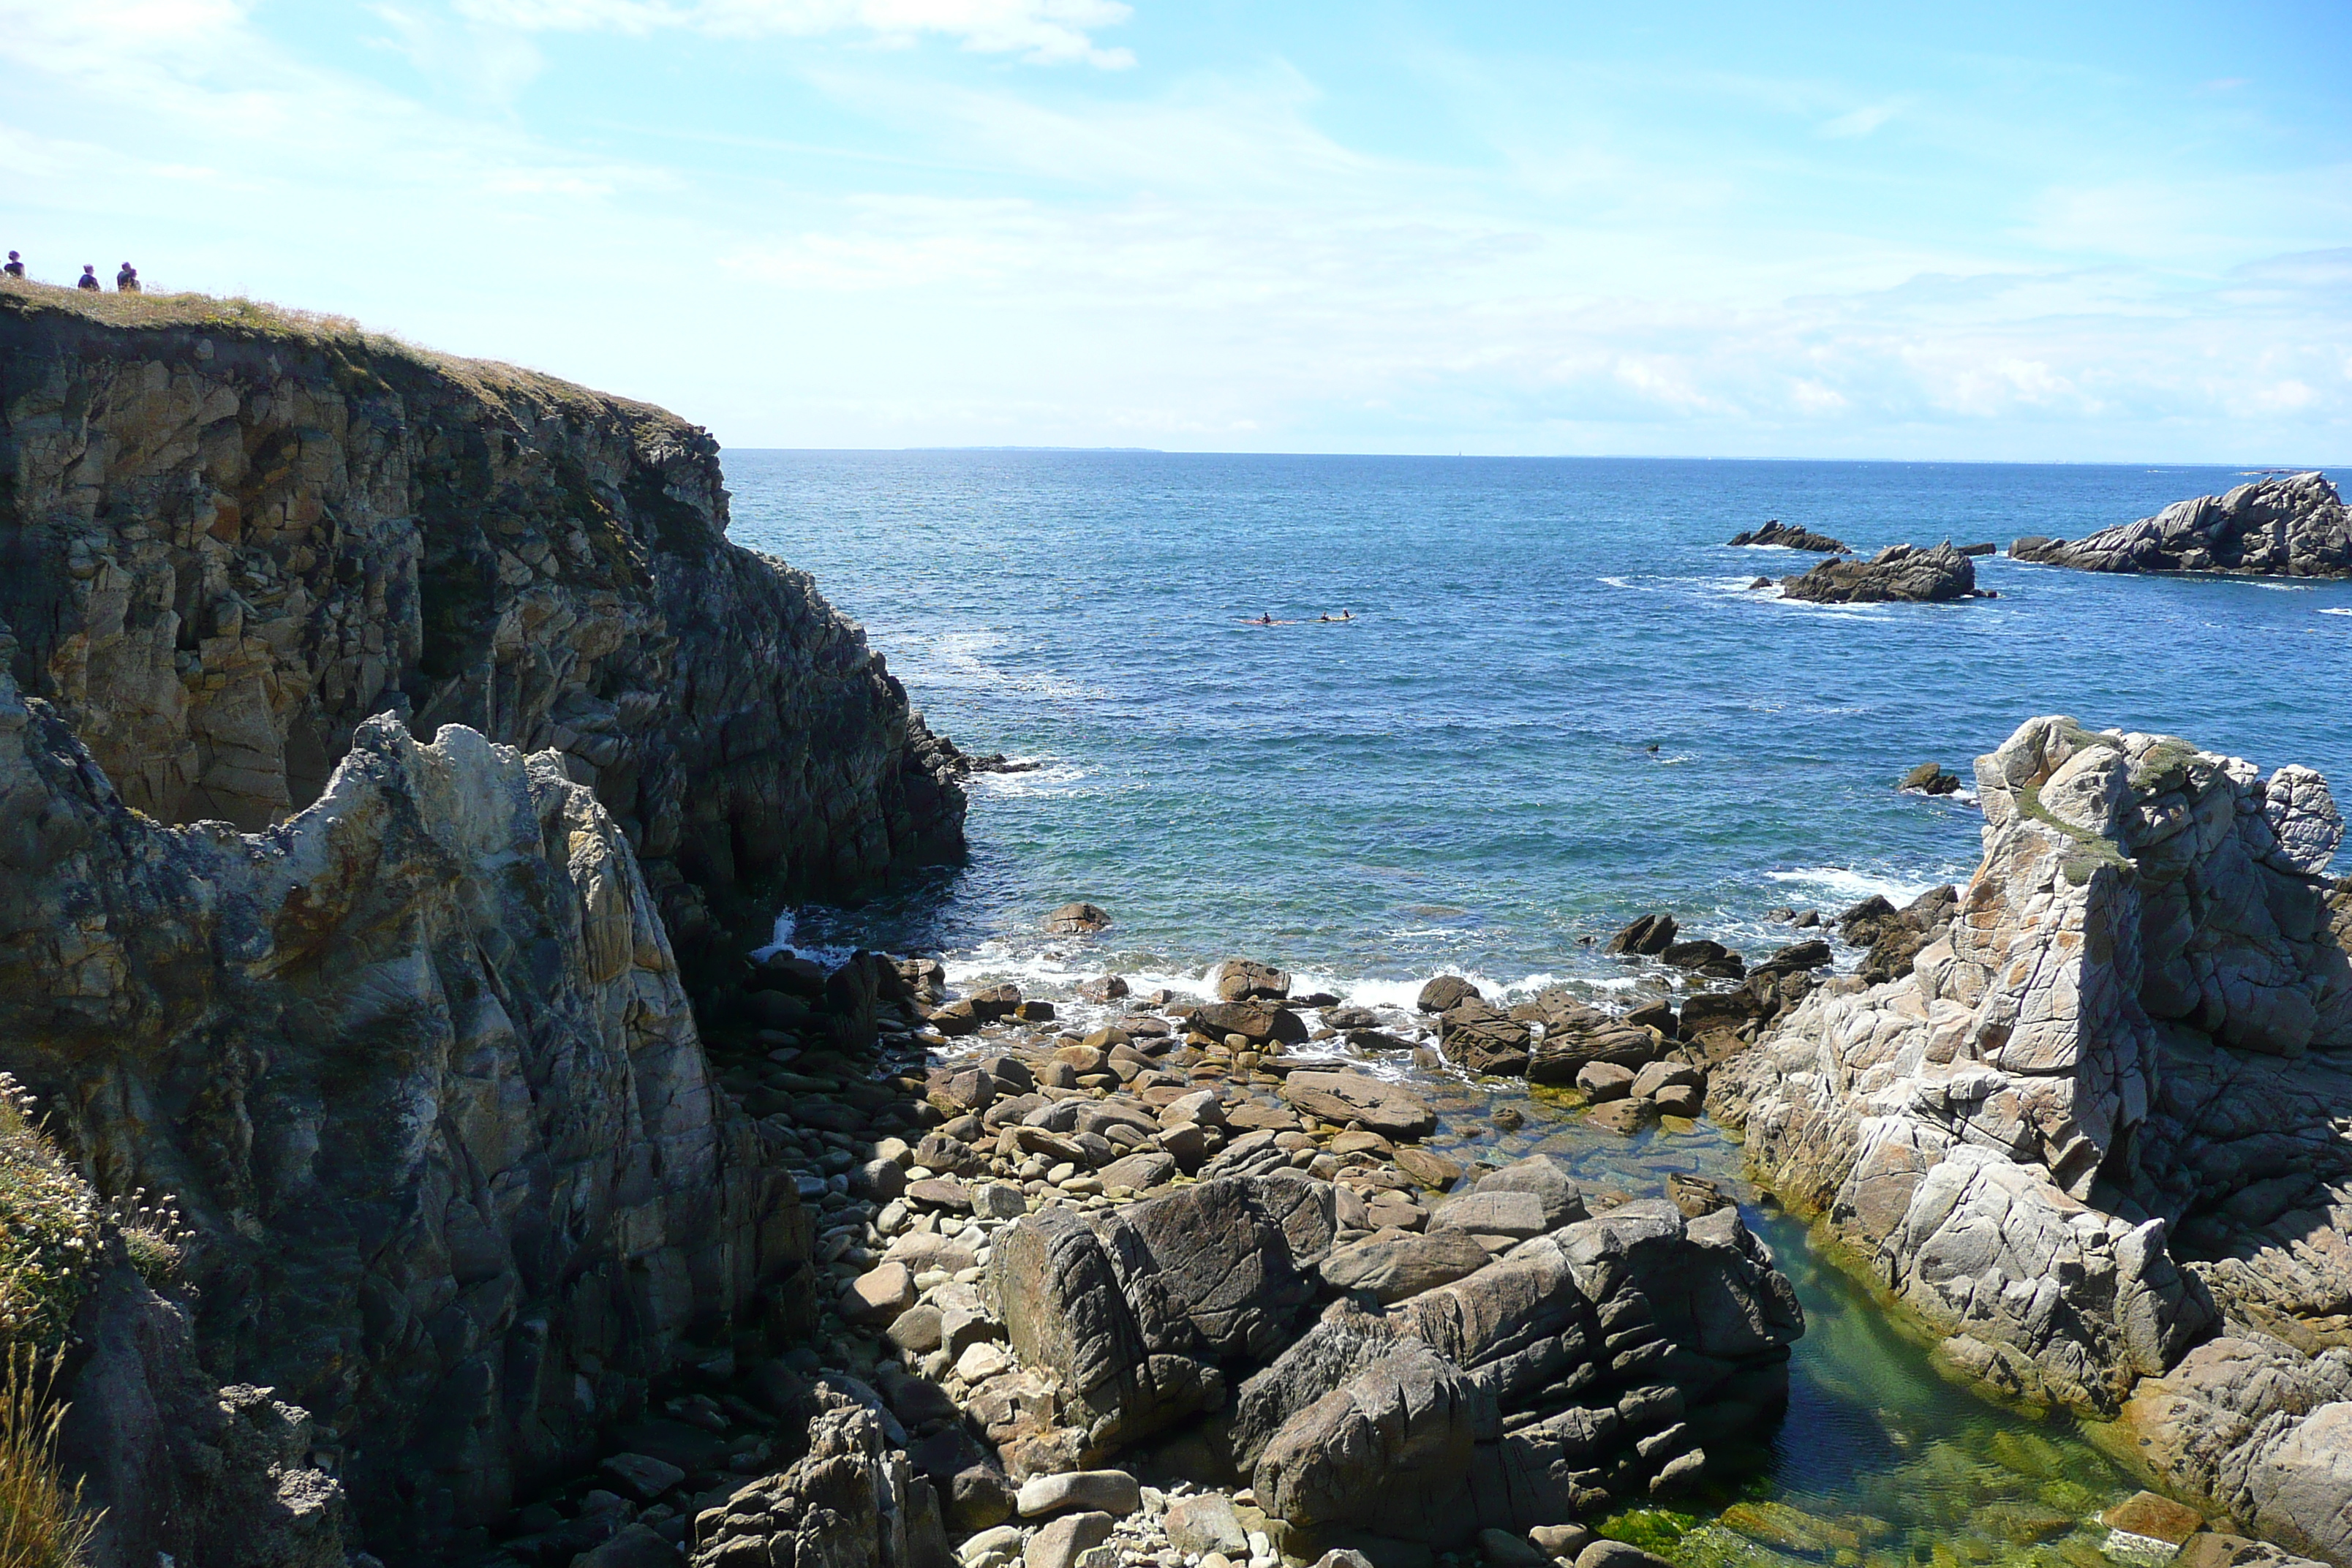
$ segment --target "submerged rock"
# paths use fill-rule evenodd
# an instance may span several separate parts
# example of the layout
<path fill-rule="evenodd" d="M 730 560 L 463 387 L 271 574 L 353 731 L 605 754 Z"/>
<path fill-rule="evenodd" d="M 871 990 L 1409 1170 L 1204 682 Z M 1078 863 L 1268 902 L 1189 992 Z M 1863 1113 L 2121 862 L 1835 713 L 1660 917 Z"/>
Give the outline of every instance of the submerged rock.
<path fill-rule="evenodd" d="M 1793 525 L 1784 525 L 1775 519 L 1756 531 L 1740 532 L 1727 542 L 1733 546 L 1774 546 L 1815 552 L 1840 554 L 1851 553 L 1849 547 L 1838 540 Z"/>
<path fill-rule="evenodd" d="M 2210 495 L 2175 503 L 2152 517 L 2110 528 L 2071 542 L 2029 535 L 2013 542 L 2010 554 L 2017 559 L 2099 572 L 2124 573 L 2206 572 L 2305 577 L 2352 577 L 2352 518 L 2335 486 L 2318 472 L 2262 478 L 2218 497 Z"/>
<path fill-rule="evenodd" d="M 1898 783 L 1897 789 L 1934 795 L 1947 795 L 1958 793 L 1962 786 L 1962 781 L 1936 763 L 1926 763 L 1914 769 Z"/>

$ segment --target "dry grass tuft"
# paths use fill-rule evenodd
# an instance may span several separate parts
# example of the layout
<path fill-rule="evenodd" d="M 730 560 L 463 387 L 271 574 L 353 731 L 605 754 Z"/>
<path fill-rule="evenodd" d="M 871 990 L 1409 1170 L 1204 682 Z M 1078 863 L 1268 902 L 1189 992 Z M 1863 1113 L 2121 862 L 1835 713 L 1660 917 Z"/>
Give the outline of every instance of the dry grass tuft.
<path fill-rule="evenodd" d="M 50 1397 L 62 1351 L 41 1354 L 27 1346 L 8 1349 L 4 1377 L 0 1375 L 0 1568 L 81 1568 L 101 1516 L 81 1511 L 81 1485 L 65 1486 L 57 1458 L 59 1427 L 67 1407 Z"/>
<path fill-rule="evenodd" d="M 0 276 L 0 318 L 64 317 L 117 330 L 195 332 L 228 340 L 279 343 L 347 363 L 373 360 L 404 363 L 456 383 L 494 403 L 508 394 L 524 394 L 560 405 L 585 410 L 588 405 L 611 404 L 656 413 L 649 405 L 598 393 L 545 374 L 501 363 L 446 354 L 390 333 L 370 331 L 350 318 L 285 307 L 244 297 L 181 293 L 92 291 Z"/>

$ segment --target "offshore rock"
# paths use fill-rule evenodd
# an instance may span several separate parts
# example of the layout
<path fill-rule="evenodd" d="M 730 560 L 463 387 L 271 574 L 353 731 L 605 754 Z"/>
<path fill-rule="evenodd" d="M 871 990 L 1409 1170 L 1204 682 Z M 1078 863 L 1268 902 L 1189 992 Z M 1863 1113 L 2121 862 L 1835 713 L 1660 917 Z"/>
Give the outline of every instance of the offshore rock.
<path fill-rule="evenodd" d="M 1783 597 L 1819 603 L 1949 602 L 1978 595 L 1972 562 L 1947 541 L 1929 549 L 1903 544 L 1891 545 L 1866 563 L 1840 559 L 1826 560 L 1801 575 L 1781 578 Z"/>
<path fill-rule="evenodd" d="M 526 752 L 557 750 L 630 840 L 677 935 L 698 930 L 704 906 L 754 880 L 814 891 L 853 891 L 907 864 L 960 853 L 964 800 L 950 746 L 929 733 L 859 629 L 826 605 L 805 574 L 727 542 L 728 505 L 714 440 L 671 414 L 509 367 L 436 356 L 378 338 L 299 324 L 110 326 L 25 292 L 0 296 L 0 616 L 18 637 L 12 672 L 26 693 L 55 703 L 129 805 L 167 824 L 211 818 L 258 832 L 314 802 L 364 720 L 392 711 L 421 735 L 457 722 Z"/>
<path fill-rule="evenodd" d="M 2092 571 L 2119 573 L 2201 572 L 2310 577 L 2352 577 L 2352 518 L 2335 486 L 2317 471 L 2264 478 L 2217 496 L 2205 496 L 2175 503 L 2150 518 L 2110 528 L 2072 542 L 2038 537 L 2019 538 L 2011 548 L 2012 558 Z"/>
<path fill-rule="evenodd" d="M 405 1550 L 502 1514 L 519 1486 L 584 1454 L 606 1413 L 641 1393 L 689 1322 L 733 1318 L 805 1265 L 810 1223 L 747 1119 L 713 1087 L 666 931 L 617 823 L 552 752 L 526 757 L 457 725 L 421 745 L 392 717 L 366 720 L 317 800 L 283 824 L 254 836 L 215 823 L 173 828 L 125 805 L 60 713 L 0 675 L 0 1064 L 39 1091 L 104 1191 L 172 1190 L 198 1234 L 199 1345 L 208 1362 L 318 1414 L 319 1445 L 345 1450 L 341 1475 L 371 1540 Z"/>
<path fill-rule="evenodd" d="M 1851 553 L 1850 548 L 1841 541 L 1796 526 L 1783 524 L 1775 520 L 1752 531 L 1742 531 L 1728 542 L 1731 546 L 1775 546 L 1808 552 L 1834 554 Z"/>
<path fill-rule="evenodd" d="M 1938 937 L 1918 951 L 1907 975 L 1864 989 L 1817 991 L 1753 1050 L 1717 1068 L 1709 1109 L 1744 1132 L 1759 1177 L 1871 1259 L 1881 1281 L 1944 1333 L 1946 1359 L 2010 1394 L 2111 1415 L 2130 1399 L 2147 1443 L 2126 1455 L 2158 1479 L 2315 1551 L 2341 1532 L 2335 1479 L 2303 1431 L 2344 1395 L 2318 1352 L 2352 1338 L 2352 1155 L 2337 1128 L 2352 1095 L 2352 900 L 2324 879 L 2344 830 L 2324 780 L 2293 765 L 2271 773 L 2168 737 L 2085 731 L 2069 719 L 2033 719 L 1975 767 L 1985 810 L 1984 858 Z M 2294 1365 L 2246 1375 L 2242 1356 L 2220 1394 L 2200 1342 L 2221 1326 L 2234 1339 L 2274 1342 Z M 2163 1436 L 2205 1407 L 2229 1410 L 2209 1441 Z"/>

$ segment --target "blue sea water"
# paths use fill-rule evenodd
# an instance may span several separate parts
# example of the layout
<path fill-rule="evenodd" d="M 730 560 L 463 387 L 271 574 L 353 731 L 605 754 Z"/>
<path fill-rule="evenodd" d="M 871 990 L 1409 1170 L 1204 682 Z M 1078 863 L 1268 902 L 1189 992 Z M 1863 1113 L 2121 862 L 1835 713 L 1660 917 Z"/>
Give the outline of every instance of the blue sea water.
<path fill-rule="evenodd" d="M 2352 780 L 2352 742 L 2336 705 L 2352 682 L 2352 584 L 2112 578 L 1989 558 L 1977 565 L 1999 598 L 1943 606 L 1809 606 L 1747 588 L 1816 558 L 1722 542 L 1774 517 L 1854 545 L 2074 536 L 2243 480 L 2233 469 L 1713 461 L 1233 457 L 1129 453 L 744 451 L 728 455 L 737 540 L 810 569 L 833 602 L 861 621 L 933 722 L 967 749 L 1042 761 L 1042 770 L 976 782 L 971 868 L 904 907 L 900 942 L 1034 962 L 1036 917 L 1068 899 L 1091 899 L 1119 917 L 1112 953 L 1131 969 L 1180 971 L 1239 949 L 1338 981 L 1410 980 L 1448 967 L 1505 983 L 1591 968 L 1576 942 L 1664 906 L 1693 931 L 1755 945 L 1763 910 L 1902 891 L 1964 874 L 1977 854 L 1975 811 L 1895 792 L 1895 778 L 1927 759 L 1959 771 L 2037 712 L 2173 733 L 2273 766 L 2294 761 Z"/>
<path fill-rule="evenodd" d="M 736 539 L 810 570 L 831 600 L 861 622 L 933 723 L 968 750 L 1036 761 L 1038 770 L 973 781 L 970 861 L 859 909 L 789 911 L 794 942 L 942 952 L 959 981 L 1009 978 L 1050 994 L 1106 970 L 1181 988 L 1230 952 L 1268 958 L 1353 1001 L 1404 1003 L 1429 974 L 1462 972 L 1505 994 L 1564 980 L 1605 1001 L 1663 985 L 1588 944 L 1654 908 L 1752 954 L 1790 938 L 1764 913 L 1779 904 L 1836 910 L 1875 890 L 1900 899 L 1969 873 L 1979 848 L 1973 800 L 1898 794 L 1895 780 L 1924 760 L 1960 772 L 2035 713 L 2173 733 L 2270 767 L 2295 762 L 2352 782 L 2352 745 L 2338 708 L 2352 681 L 2352 584 L 2105 577 L 1988 558 L 1977 569 L 1997 598 L 1949 605 L 1809 606 L 1748 587 L 1816 558 L 1723 542 L 1775 517 L 1855 546 L 2075 536 L 2246 479 L 2232 468 L 1183 456 L 1139 453 L 743 451 L 727 456 Z M 2038 1427 L 1944 1384 L 1860 1289 L 1811 1254 L 1801 1226 L 1750 1206 L 1799 1284 L 1811 1321 L 1761 1495 L 1853 1524 L 1877 1561 L 2037 1561 L 2033 1516 L 2084 1519 L 2132 1488 L 2059 1421 Z M 1449 1113 L 1440 1143 L 1507 1157 L 1539 1147 L 1568 1154 L 1592 1184 L 1653 1191 L 1669 1169 L 1735 1175 L 1738 1152 L 1710 1127 L 1622 1141 L 1532 1101 L 1524 1131 L 1501 1137 L 1475 1113 Z M 1075 898 L 1109 908 L 1118 924 L 1088 942 L 1045 936 L 1039 917 Z M 1745 1538 L 1704 1527 L 1671 1546 L 1686 1563 L 1761 1561 Z M 2077 1563 L 2105 1537 L 2088 1525 L 2068 1540 Z"/>

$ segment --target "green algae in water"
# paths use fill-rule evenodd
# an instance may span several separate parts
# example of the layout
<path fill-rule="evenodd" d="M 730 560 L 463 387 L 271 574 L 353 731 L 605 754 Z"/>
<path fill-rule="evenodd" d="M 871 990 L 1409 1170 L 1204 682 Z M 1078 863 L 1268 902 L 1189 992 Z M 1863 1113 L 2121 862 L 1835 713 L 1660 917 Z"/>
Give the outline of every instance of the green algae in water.
<path fill-rule="evenodd" d="M 1767 1205 L 1743 1211 L 1794 1284 L 1806 1315 L 1806 1334 L 1791 1351 L 1790 1412 L 1777 1431 L 1762 1436 L 1743 1472 L 1715 1478 L 1705 1492 L 1675 1507 L 1627 1508 L 1588 1524 L 1685 1568 L 1752 1568 L 1804 1563 L 1855 1568 L 2097 1568 L 2106 1533 L 2095 1515 L 2137 1489 L 2063 1416 L 1998 1407 L 1937 1373 L 1924 1343 L 1814 1247 L 1803 1225 Z M 1689 1173 L 1744 1192 L 1739 1149 L 1710 1122 L 1684 1132 L 1654 1130 L 1628 1138 L 1590 1127 L 1555 1099 L 1502 1091 L 1494 1103 L 1517 1103 L 1529 1122 L 1508 1136 L 1469 1116 L 1448 1116 L 1454 1158 L 1501 1162 L 1536 1149 L 1565 1158 L 1591 1194 L 1658 1194 L 1667 1173 Z"/>

